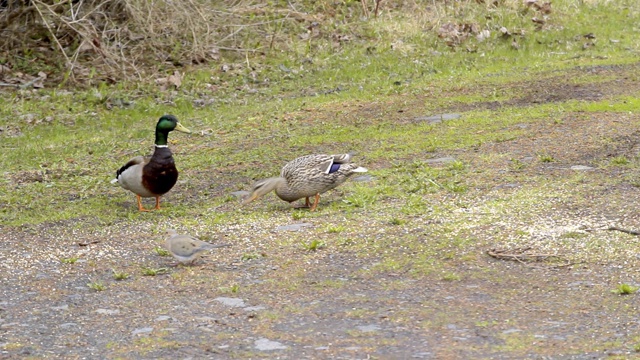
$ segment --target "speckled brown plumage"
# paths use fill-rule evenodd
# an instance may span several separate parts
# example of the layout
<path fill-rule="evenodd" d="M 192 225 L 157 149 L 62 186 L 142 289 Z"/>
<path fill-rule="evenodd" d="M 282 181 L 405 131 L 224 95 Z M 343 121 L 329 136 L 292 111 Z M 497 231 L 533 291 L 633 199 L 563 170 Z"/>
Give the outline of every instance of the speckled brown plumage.
<path fill-rule="evenodd" d="M 305 204 L 310 207 L 313 212 L 316 208 L 321 194 L 342 184 L 354 173 L 367 171 L 368 170 L 350 162 L 351 154 L 326 155 L 322 154 L 317 154 L 300 157 L 286 164 L 282 169 L 280 177 L 269 178 L 256 182 L 249 197 L 245 200 L 246 204 L 275 189 L 277 196 L 285 201 L 292 202 L 305 197 Z M 315 197 L 315 202 L 311 205 L 309 197 Z"/>

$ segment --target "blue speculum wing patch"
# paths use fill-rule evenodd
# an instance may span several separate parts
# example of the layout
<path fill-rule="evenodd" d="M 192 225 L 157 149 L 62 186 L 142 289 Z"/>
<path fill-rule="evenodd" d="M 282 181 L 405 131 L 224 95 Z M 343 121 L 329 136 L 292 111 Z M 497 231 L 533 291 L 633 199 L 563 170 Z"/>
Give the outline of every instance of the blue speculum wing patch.
<path fill-rule="evenodd" d="M 331 168 L 330 168 L 328 173 L 330 174 L 335 172 L 338 171 L 341 165 L 342 164 L 339 164 L 335 163 L 331 165 Z"/>

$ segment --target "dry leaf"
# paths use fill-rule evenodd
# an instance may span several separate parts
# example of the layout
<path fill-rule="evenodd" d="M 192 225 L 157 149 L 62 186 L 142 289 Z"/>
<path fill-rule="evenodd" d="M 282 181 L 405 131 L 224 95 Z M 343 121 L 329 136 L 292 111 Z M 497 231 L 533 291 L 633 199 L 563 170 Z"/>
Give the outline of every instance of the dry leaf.
<path fill-rule="evenodd" d="M 94 50 L 94 46 L 93 45 L 90 41 L 86 40 L 84 40 L 78 48 L 77 51 L 80 53 L 88 52 L 92 52 Z"/>
<path fill-rule="evenodd" d="M 157 78 L 155 81 L 156 84 L 159 85 L 160 85 L 160 89 L 161 91 L 165 91 L 167 88 L 168 79 L 166 78 Z"/>
<path fill-rule="evenodd" d="M 551 7 L 551 2 L 546 2 L 541 5 L 536 2 L 536 3 L 533 4 L 534 8 L 543 14 L 549 14 L 552 12 Z"/>
<path fill-rule="evenodd" d="M 39 89 L 44 88 L 44 79 L 42 78 L 36 78 L 32 85 L 33 87 L 34 88 Z"/>
<path fill-rule="evenodd" d="M 181 85 L 182 78 L 182 74 L 178 71 L 176 70 L 173 75 L 170 75 L 167 80 L 168 83 L 175 86 L 175 89 L 178 89 Z"/>
<path fill-rule="evenodd" d="M 476 39 L 480 42 L 481 42 L 490 37 L 491 34 L 489 30 L 486 29 L 481 31 L 476 35 Z"/>
<path fill-rule="evenodd" d="M 477 34 L 480 32 L 480 28 L 478 24 L 474 23 L 470 23 L 472 24 L 463 24 L 459 25 L 459 28 L 461 32 L 466 33 Z"/>
<path fill-rule="evenodd" d="M 209 56 L 211 59 L 216 61 L 220 59 L 220 53 L 218 48 L 216 47 L 212 47 L 209 52 Z"/>
<path fill-rule="evenodd" d="M 499 30 L 501 33 L 503 37 L 510 37 L 511 35 L 511 34 L 507 28 L 503 26 Z"/>
<path fill-rule="evenodd" d="M 458 26 L 452 23 L 446 23 L 441 26 L 438 30 L 438 36 L 442 38 L 451 38 L 458 37 L 459 35 Z"/>
<path fill-rule="evenodd" d="M 537 18 L 538 17 L 534 17 L 533 16 L 532 21 L 537 24 L 541 24 L 541 25 L 545 23 L 546 23 L 545 19 Z"/>

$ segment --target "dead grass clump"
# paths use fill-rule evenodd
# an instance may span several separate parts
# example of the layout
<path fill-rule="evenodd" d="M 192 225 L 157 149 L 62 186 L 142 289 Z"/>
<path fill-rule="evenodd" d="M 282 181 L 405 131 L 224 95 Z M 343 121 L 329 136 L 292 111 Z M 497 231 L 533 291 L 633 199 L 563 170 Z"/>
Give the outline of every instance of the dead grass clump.
<path fill-rule="evenodd" d="M 216 61 L 222 57 L 243 61 L 249 53 L 267 53 L 271 51 L 296 49 L 310 53 L 327 49 L 339 49 L 345 44 L 357 41 L 377 40 L 381 37 L 398 38 L 397 45 L 405 38 L 431 36 L 453 49 L 462 48 L 472 51 L 490 42 L 504 43 L 507 39 L 516 50 L 521 38 L 533 31 L 545 30 L 552 15 L 551 1 L 543 0 L 524 0 L 396 1 L 362 0 L 358 1 L 312 0 L 283 1 L 271 4 L 258 0 L 183 0 L 179 1 L 139 0 L 0 0 L 0 86 L 40 87 L 44 78 L 56 83 L 68 79 L 76 83 L 113 82 L 125 79 L 144 79 L 159 72 L 173 73 L 173 68 Z"/>
<path fill-rule="evenodd" d="M 30 73 L 47 72 L 49 77 L 66 78 L 77 81 L 98 80 L 117 80 L 125 78 L 140 77 L 166 67 L 196 64 L 218 59 L 220 50 L 237 52 L 252 51 L 269 45 L 268 35 L 282 28 L 281 23 L 288 22 L 307 21 L 307 15 L 291 10 L 267 10 L 253 1 L 232 0 L 220 1 L 195 0 L 173 1 L 122 0 L 6 0 L 0 3 L 0 64 L 15 71 Z"/>

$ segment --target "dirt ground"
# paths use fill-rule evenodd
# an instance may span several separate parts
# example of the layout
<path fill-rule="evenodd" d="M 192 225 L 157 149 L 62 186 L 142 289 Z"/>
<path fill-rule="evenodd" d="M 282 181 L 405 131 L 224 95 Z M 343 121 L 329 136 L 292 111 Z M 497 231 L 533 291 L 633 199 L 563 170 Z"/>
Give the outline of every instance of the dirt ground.
<path fill-rule="evenodd" d="M 430 202 L 447 205 L 454 209 L 446 216 L 426 214 L 390 231 L 388 223 L 372 222 L 354 241 L 386 240 L 376 253 L 365 256 L 347 246 L 334 246 L 311 253 L 277 240 L 281 237 L 300 237 L 319 228 L 325 217 L 295 220 L 286 208 L 277 211 L 272 218 L 241 229 L 239 224 L 221 227 L 217 240 L 235 245 L 206 255 L 198 266 L 173 268 L 156 276 L 141 276 L 140 263 L 154 268 L 167 267 L 172 260 L 152 253 L 162 238 L 156 227 L 163 215 L 151 213 L 148 221 L 130 227 L 123 223 L 101 225 L 98 231 L 85 231 L 69 225 L 86 219 L 21 228 L 0 226 L 0 358 L 133 359 L 172 358 L 195 359 L 274 358 L 281 359 L 591 359 L 636 357 L 635 347 L 639 344 L 638 295 L 617 295 L 610 292 L 620 284 L 638 285 L 640 245 L 639 237 L 606 229 L 611 226 L 640 230 L 637 158 L 639 149 L 640 112 L 560 113 L 557 118 L 516 125 L 525 130 L 519 137 L 436 155 L 459 158 L 476 171 L 470 191 L 459 197 L 436 193 Z M 506 105 L 523 107 L 570 100 L 597 101 L 623 95 L 638 96 L 637 65 L 579 68 L 543 80 L 509 85 L 525 95 L 504 103 L 450 104 L 441 114 L 481 108 L 494 109 Z M 450 218 L 456 218 L 452 232 L 468 242 L 464 251 L 451 253 L 442 241 L 441 271 L 421 272 L 408 261 L 393 269 L 376 270 L 388 253 L 411 259 L 416 248 L 402 246 L 405 238 L 430 244 Z M 524 246 L 531 247 L 531 254 L 557 254 L 551 261 L 524 261 L 488 256 L 487 251 L 509 249 L 509 254 Z M 604 72 L 611 81 L 568 85 L 568 79 Z M 277 230 L 277 226 L 307 222 L 312 226 L 298 231 Z M 611 166 L 610 159 L 623 156 L 631 160 L 631 166 Z M 131 273 L 129 280 L 113 281 L 113 270 Z M 99 281 L 108 286 L 104 291 L 94 291 L 86 285 Z M 62 264 L 59 258 L 78 256 L 76 264 Z M 493 211 L 495 202 L 505 201 L 504 211 Z M 552 162 L 538 161 L 541 153 L 554 157 Z M 256 258 L 240 260 L 246 253 L 256 253 Z"/>

